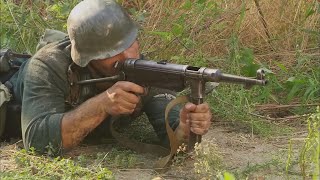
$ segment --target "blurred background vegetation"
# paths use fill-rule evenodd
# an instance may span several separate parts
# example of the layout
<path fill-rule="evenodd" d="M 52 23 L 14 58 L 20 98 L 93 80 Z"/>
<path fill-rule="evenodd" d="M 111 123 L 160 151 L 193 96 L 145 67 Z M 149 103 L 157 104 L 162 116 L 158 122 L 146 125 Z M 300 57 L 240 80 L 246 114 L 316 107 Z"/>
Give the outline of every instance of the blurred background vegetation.
<path fill-rule="evenodd" d="M 269 85 L 265 87 L 255 87 L 250 90 L 246 90 L 239 86 L 221 84 L 217 91 L 211 94 L 208 99 L 217 119 L 229 120 L 234 123 L 239 122 L 252 131 L 264 135 L 270 134 L 271 130 L 276 130 L 270 124 L 282 125 L 280 121 L 289 117 L 301 123 L 307 113 L 315 112 L 315 108 L 320 99 L 320 15 L 319 0 L 242 0 L 188 0 L 184 1 L 166 0 L 118 0 L 141 26 L 139 39 L 142 52 L 150 59 L 167 59 L 173 62 L 221 69 L 223 72 L 246 76 L 254 76 L 257 68 L 264 68 L 268 74 Z M 26 0 L 1 0 L 1 25 L 0 29 L 1 39 L 1 48 L 10 48 L 18 52 L 35 53 L 35 48 L 40 37 L 46 28 L 55 29 L 66 32 L 66 21 L 70 11 L 80 0 L 61 1 L 57 0 L 36 1 Z"/>
<path fill-rule="evenodd" d="M 309 138 L 301 154 L 301 168 L 306 164 L 304 160 L 308 160 L 308 150 L 317 142 L 319 152 L 319 113 L 316 109 L 320 102 L 320 4 L 318 0 L 189 0 L 182 1 L 172 0 L 118 0 L 141 26 L 139 38 L 142 53 L 149 59 L 166 59 L 172 62 L 197 66 L 204 66 L 221 69 L 223 72 L 252 77 L 258 68 L 264 68 L 267 73 L 269 84 L 265 87 L 255 87 L 249 90 L 237 85 L 220 84 L 216 91 L 206 97 L 215 115 L 215 123 L 225 123 L 257 135 L 267 137 L 271 135 L 288 133 L 295 127 L 309 127 Z M 66 23 L 69 12 L 81 0 L 70 0 L 66 1 L 56 0 L 0 0 L 1 23 L 0 30 L 0 48 L 10 48 L 17 52 L 23 52 L 34 54 L 39 39 L 46 28 L 54 29 L 66 32 Z M 319 155 L 312 159 L 319 163 Z"/>

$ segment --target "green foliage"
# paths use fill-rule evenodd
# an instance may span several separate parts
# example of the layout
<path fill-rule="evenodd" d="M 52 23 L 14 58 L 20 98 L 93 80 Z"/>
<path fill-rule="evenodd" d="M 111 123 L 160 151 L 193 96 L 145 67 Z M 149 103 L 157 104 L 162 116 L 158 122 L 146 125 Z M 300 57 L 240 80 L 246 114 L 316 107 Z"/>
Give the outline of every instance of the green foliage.
<path fill-rule="evenodd" d="M 187 145 L 186 145 L 183 143 L 182 145 L 178 147 L 176 155 L 174 156 L 172 162 L 173 160 L 173 166 L 181 166 L 185 165 L 187 158 L 191 157 L 190 156 L 190 155 L 187 151 Z"/>
<path fill-rule="evenodd" d="M 212 179 L 217 177 L 223 169 L 222 158 L 218 151 L 216 145 L 213 143 L 207 142 L 203 142 L 200 144 L 196 144 L 195 147 L 195 158 L 196 162 L 194 164 L 194 169 L 198 180 L 199 179 Z M 224 174 L 225 176 L 223 177 L 227 178 L 231 178 L 232 177 L 228 174 Z"/>
<path fill-rule="evenodd" d="M 320 107 L 318 106 L 315 112 L 309 116 L 309 117 L 307 121 L 308 130 L 308 134 L 306 138 L 304 138 L 304 143 L 302 147 L 300 148 L 299 153 L 299 157 L 295 159 L 294 156 L 293 142 L 292 138 L 289 142 L 288 155 L 285 170 L 288 177 L 291 169 L 292 169 L 294 165 L 299 164 L 300 168 L 300 174 L 303 178 L 304 179 L 315 179 L 313 180 L 319 179 L 320 175 L 320 119 Z"/>
<path fill-rule="evenodd" d="M 311 56 L 307 54 L 303 53 L 299 50 L 296 51 L 297 63 L 293 68 L 276 61 L 273 62 L 280 70 L 276 72 L 271 71 L 269 65 L 258 63 L 256 62 L 254 53 L 252 49 L 241 46 L 239 39 L 235 30 L 228 42 L 229 48 L 229 65 L 228 72 L 251 77 L 255 77 L 257 69 L 262 68 L 266 73 L 266 78 L 268 82 L 267 86 L 262 88 L 258 86 L 247 91 L 229 86 L 217 87 L 217 93 L 212 96 L 218 98 L 218 102 L 222 102 L 223 104 L 219 103 L 219 107 L 213 107 L 216 102 L 215 98 L 212 103 L 213 108 L 217 114 L 226 119 L 236 119 L 245 123 L 247 122 L 251 122 L 252 131 L 265 135 L 270 134 L 274 129 L 277 132 L 282 132 L 284 131 L 277 127 L 273 128 L 272 125 L 261 121 L 257 118 L 253 118 L 250 114 L 254 110 L 251 103 L 268 103 L 273 100 L 277 103 L 289 103 L 293 101 L 300 101 L 305 103 L 316 102 L 320 99 L 320 80 L 319 82 L 320 73 L 319 69 L 320 65 L 317 57 Z M 225 107 L 228 111 L 223 111 Z M 305 110 L 306 113 L 309 110 Z"/>
<path fill-rule="evenodd" d="M 287 93 L 288 91 L 287 100 L 291 100 L 295 97 L 300 97 L 302 101 L 305 101 L 316 100 L 319 98 L 320 94 L 320 83 L 319 79 L 320 75 L 319 70 L 320 70 L 319 66 L 314 68 L 311 68 L 305 71 L 301 71 L 301 69 L 305 69 L 305 68 L 298 65 L 296 73 L 292 76 L 288 78 L 285 84 L 284 83 Z M 317 63 L 315 62 L 315 64 L 319 64 Z"/>
<path fill-rule="evenodd" d="M 183 59 L 188 59 L 203 53 L 197 50 L 197 46 L 202 42 L 196 42 L 193 38 L 194 35 L 201 33 L 203 29 L 207 29 L 216 28 L 215 26 L 210 26 L 213 22 L 212 18 L 219 17 L 222 10 L 219 5 L 216 1 L 208 0 L 200 0 L 193 3 L 189 0 L 182 3 L 175 9 L 167 9 L 166 16 L 167 14 L 168 18 L 162 18 L 161 23 L 165 26 L 169 27 L 164 29 L 158 30 L 146 31 L 146 35 L 151 35 L 151 38 L 155 36 L 160 38 L 165 46 L 166 50 L 170 51 L 170 53 L 164 53 L 160 51 L 159 47 L 154 47 L 157 49 L 146 49 L 145 51 L 157 52 L 152 58 L 171 59 L 172 56 L 177 56 Z M 174 19 L 170 18 L 172 16 L 178 16 Z M 149 43 L 147 41 L 142 43 Z M 193 63 L 198 61 L 194 60 Z"/>
<path fill-rule="evenodd" d="M 215 91 L 208 96 L 207 102 L 211 105 L 213 112 L 218 119 L 228 120 L 234 123 L 235 126 L 240 130 L 266 137 L 273 135 L 281 134 L 290 132 L 290 129 L 288 127 L 280 126 L 276 126 L 261 119 L 257 117 L 250 115 L 255 111 L 254 106 L 254 102 L 261 101 L 265 100 L 268 91 L 262 91 L 263 87 L 257 87 L 247 90 L 240 86 L 236 85 L 232 85 L 220 84 Z"/>
<path fill-rule="evenodd" d="M 235 176 L 231 173 L 224 171 L 225 167 L 223 165 L 223 160 L 222 156 L 213 142 L 203 142 L 200 144 L 196 144 L 195 146 L 195 150 L 193 155 L 195 160 L 194 166 L 195 176 L 196 179 L 209 179 L 228 180 L 236 180 Z M 181 158 L 186 158 L 187 156 L 182 154 Z M 182 148 L 183 150 L 179 152 L 183 152 L 186 150 Z"/>
<path fill-rule="evenodd" d="M 241 70 L 241 74 L 245 75 L 246 76 L 252 77 L 256 77 L 256 73 L 257 71 L 261 66 L 255 63 L 254 60 L 253 50 L 251 49 L 246 48 L 242 50 L 241 51 L 239 55 L 240 62 L 242 65 Z"/>
<path fill-rule="evenodd" d="M 97 154 L 97 158 L 95 159 L 103 159 L 103 163 L 102 160 L 100 163 L 104 165 L 106 165 L 110 167 L 121 168 L 132 168 L 136 166 L 138 162 L 137 156 L 136 155 L 134 151 L 116 148 L 114 148 L 110 151 L 109 151 L 107 155 L 104 155 L 100 153 Z M 106 156 L 104 157 L 102 158 L 102 156 Z"/>
<path fill-rule="evenodd" d="M 76 162 L 70 159 L 65 159 L 60 157 L 52 158 L 45 156 L 35 156 L 35 151 L 34 149 L 29 152 L 23 149 L 23 150 L 15 152 L 14 156 L 16 164 L 19 165 L 17 169 L 4 172 L 0 173 L 0 179 L 114 179 L 112 172 L 106 168 L 100 166 L 100 164 L 96 165 L 89 166 L 88 164 L 84 167 L 79 166 Z M 84 157 L 79 156 L 82 158 L 82 162 Z"/>
<path fill-rule="evenodd" d="M 233 174 L 226 172 L 223 173 L 223 180 L 235 180 L 236 179 Z M 221 179 L 222 179 L 222 178 L 218 178 Z"/>
<path fill-rule="evenodd" d="M 19 52 L 25 52 L 33 54 L 35 50 L 40 37 L 46 28 L 54 29 L 59 30 L 66 32 L 66 23 L 67 17 L 73 6 L 81 0 L 61 1 L 56 0 L 54 1 L 23 1 L 15 2 L 11 0 L 1 0 L 0 6 L 1 12 L 1 21 L 0 32 L 1 36 L 0 45 L 1 48 L 11 48 Z"/>
<path fill-rule="evenodd" d="M 286 165 L 286 168 L 285 168 L 287 175 L 289 171 L 289 170 L 292 166 L 293 151 L 292 146 L 292 142 L 290 139 L 289 143 L 288 154 Z"/>
<path fill-rule="evenodd" d="M 299 162 L 300 160 L 300 167 L 302 174 L 304 178 L 310 177 L 311 175 L 313 180 L 319 179 L 320 175 L 320 122 L 320 108 L 318 105 L 317 110 L 317 111 L 308 118 L 308 135 L 305 140 L 305 144 L 301 150 L 300 157 Z"/>
<path fill-rule="evenodd" d="M 283 170 L 281 166 L 282 166 L 282 162 L 278 159 L 274 158 L 269 161 L 263 163 L 255 164 L 250 164 L 248 163 L 244 170 L 240 171 L 234 172 L 234 176 L 238 178 L 236 179 L 250 179 L 249 176 L 256 173 L 257 175 L 259 171 L 264 172 L 268 172 L 268 170 L 274 169 L 272 172 L 275 174 L 267 174 L 272 176 L 276 174 L 276 171 L 279 171 L 279 173 L 282 173 Z M 266 179 L 268 179 L 267 177 Z M 273 179 L 272 177 L 271 179 Z"/>

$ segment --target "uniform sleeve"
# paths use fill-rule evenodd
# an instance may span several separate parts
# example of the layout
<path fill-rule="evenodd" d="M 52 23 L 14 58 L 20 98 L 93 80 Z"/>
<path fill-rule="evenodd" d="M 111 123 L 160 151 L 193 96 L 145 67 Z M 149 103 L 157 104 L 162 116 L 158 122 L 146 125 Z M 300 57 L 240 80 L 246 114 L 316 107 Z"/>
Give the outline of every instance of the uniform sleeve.
<path fill-rule="evenodd" d="M 66 77 L 63 76 L 64 72 L 59 72 L 55 69 L 44 62 L 36 59 L 31 59 L 29 63 L 27 64 L 25 69 L 24 86 L 22 104 L 22 112 L 21 116 L 22 134 L 25 148 L 28 149 L 33 146 L 38 152 L 43 153 L 49 151 L 56 153 L 61 152 L 62 143 L 61 136 L 61 121 L 65 111 Z"/>
<path fill-rule="evenodd" d="M 147 116 L 149 121 L 153 127 L 160 141 L 163 146 L 168 147 L 169 145 L 169 141 L 166 130 L 165 121 L 165 110 L 168 103 L 175 98 L 175 93 L 170 91 L 162 90 L 158 90 L 154 93 L 152 93 L 148 96 L 150 96 L 146 102 L 143 107 L 143 111 L 145 112 Z M 169 113 L 169 123 L 172 129 L 176 129 L 176 128 L 179 124 L 179 114 L 181 107 L 181 105 L 176 105 L 178 106 L 173 107 Z"/>

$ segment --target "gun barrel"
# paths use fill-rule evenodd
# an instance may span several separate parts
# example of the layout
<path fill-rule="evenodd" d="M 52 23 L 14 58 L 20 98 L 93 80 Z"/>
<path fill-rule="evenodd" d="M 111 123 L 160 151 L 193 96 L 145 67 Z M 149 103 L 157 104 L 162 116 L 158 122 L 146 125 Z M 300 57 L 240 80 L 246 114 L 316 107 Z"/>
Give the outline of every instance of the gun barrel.
<path fill-rule="evenodd" d="M 227 74 L 222 73 L 219 78 L 221 82 L 225 82 L 236 83 L 248 85 L 263 85 L 263 86 L 267 84 L 267 81 L 263 79 L 262 80 L 250 78 L 238 76 L 237 75 Z"/>
<path fill-rule="evenodd" d="M 223 82 L 232 83 L 243 84 L 247 86 L 258 85 L 266 85 L 267 83 L 267 82 L 264 78 L 264 72 L 258 71 L 257 74 L 257 78 L 253 78 L 245 77 L 229 74 L 222 73 L 219 69 L 217 69 L 205 68 L 203 71 L 204 76 L 207 81 L 216 82 Z"/>

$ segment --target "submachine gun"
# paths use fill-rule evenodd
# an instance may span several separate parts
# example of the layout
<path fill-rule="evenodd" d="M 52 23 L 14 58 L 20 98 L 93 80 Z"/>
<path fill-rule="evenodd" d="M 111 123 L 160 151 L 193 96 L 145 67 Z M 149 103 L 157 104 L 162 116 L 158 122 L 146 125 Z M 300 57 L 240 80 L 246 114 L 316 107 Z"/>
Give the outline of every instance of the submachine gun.
<path fill-rule="evenodd" d="M 267 80 L 265 80 L 265 74 L 263 70 L 259 69 L 255 78 L 242 77 L 235 75 L 222 73 L 219 69 L 214 69 L 203 67 L 196 67 L 188 65 L 173 64 L 163 60 L 158 62 L 150 60 L 136 59 L 128 59 L 123 62 L 117 62 L 114 67 L 120 72 L 115 76 L 96 79 L 85 80 L 76 82 L 78 85 L 82 85 L 94 83 L 124 81 L 129 81 L 144 87 L 154 87 L 172 90 L 179 92 L 189 87 L 191 91 L 189 98 L 189 101 L 195 104 L 202 104 L 205 94 L 205 84 L 208 82 L 214 82 L 218 83 L 221 82 L 243 84 L 247 89 L 255 85 L 261 85 L 263 86 L 267 84 Z M 196 142 L 201 143 L 201 135 L 198 135 L 191 132 L 188 147 L 191 151 Z"/>

